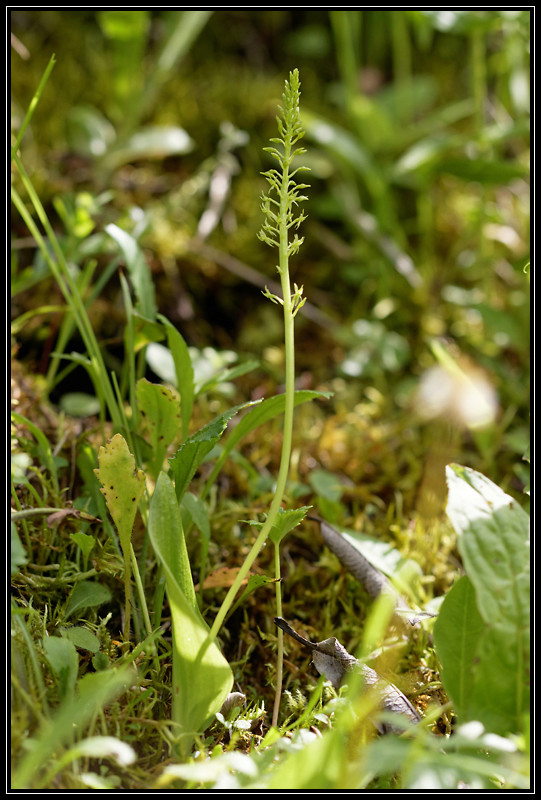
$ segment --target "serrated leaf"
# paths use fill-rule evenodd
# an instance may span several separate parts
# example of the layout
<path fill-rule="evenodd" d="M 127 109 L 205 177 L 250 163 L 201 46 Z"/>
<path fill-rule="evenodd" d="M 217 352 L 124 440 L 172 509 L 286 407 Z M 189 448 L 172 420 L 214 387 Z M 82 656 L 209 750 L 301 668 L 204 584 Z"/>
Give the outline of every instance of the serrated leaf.
<path fill-rule="evenodd" d="M 99 448 L 98 462 L 100 467 L 94 471 L 102 486 L 101 491 L 105 498 L 108 509 L 118 531 L 121 544 L 124 553 L 128 552 L 136 513 L 139 500 L 145 488 L 145 477 L 142 470 L 136 469 L 134 456 L 130 452 L 127 444 L 121 434 L 116 434 L 106 445 Z"/>
<path fill-rule="evenodd" d="M 269 533 L 269 539 L 275 544 L 279 544 L 284 537 L 288 533 L 303 521 L 311 506 L 306 506 L 295 509 L 280 509 Z M 250 524 L 256 527 L 262 527 L 263 523 L 255 522 L 251 521 Z"/>
<path fill-rule="evenodd" d="M 144 421 L 148 434 L 153 455 L 150 467 L 151 474 L 155 477 L 161 468 L 169 445 L 179 433 L 181 426 L 180 404 L 178 395 L 168 387 L 151 383 L 144 378 L 137 382 L 135 391 L 138 411 Z"/>
<path fill-rule="evenodd" d="M 177 497 L 180 501 L 183 495 L 201 463 L 214 447 L 224 432 L 230 419 L 240 410 L 252 403 L 245 403 L 228 410 L 202 428 L 186 440 L 179 448 L 173 457 L 169 459 L 171 470 L 175 478 L 175 489 Z"/>

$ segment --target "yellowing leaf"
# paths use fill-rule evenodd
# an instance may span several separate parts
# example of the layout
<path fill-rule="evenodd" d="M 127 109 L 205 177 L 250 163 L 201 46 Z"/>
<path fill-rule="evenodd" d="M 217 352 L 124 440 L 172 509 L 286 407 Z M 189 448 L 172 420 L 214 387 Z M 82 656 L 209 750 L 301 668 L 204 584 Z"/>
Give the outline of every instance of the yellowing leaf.
<path fill-rule="evenodd" d="M 107 506 L 119 534 L 122 548 L 125 554 L 129 548 L 133 526 L 139 500 L 145 488 L 145 479 L 143 471 L 136 468 L 134 456 L 130 452 L 127 444 L 122 435 L 116 434 L 105 446 L 100 447 L 98 458 L 99 468 L 94 470 L 102 486 L 101 491 L 105 498 Z"/>
<path fill-rule="evenodd" d="M 147 464 L 147 468 L 154 478 L 159 473 L 169 445 L 181 430 L 180 402 L 178 394 L 166 386 L 151 383 L 143 377 L 136 385 L 136 395 L 137 407 L 148 433 L 148 437 L 151 447 L 152 457 Z"/>

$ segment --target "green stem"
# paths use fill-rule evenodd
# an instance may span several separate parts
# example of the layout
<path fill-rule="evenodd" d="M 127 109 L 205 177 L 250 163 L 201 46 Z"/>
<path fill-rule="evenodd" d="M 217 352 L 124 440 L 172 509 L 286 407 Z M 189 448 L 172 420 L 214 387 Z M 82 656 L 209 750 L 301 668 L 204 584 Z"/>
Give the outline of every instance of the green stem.
<path fill-rule="evenodd" d="M 272 725 L 277 727 L 281 694 L 283 674 L 283 631 L 279 628 L 277 632 L 277 656 L 276 679 L 276 685 L 274 702 L 272 720 Z M 275 546 L 275 568 L 276 590 L 276 616 L 282 617 L 281 577 L 281 570 L 279 542 Z"/>
<path fill-rule="evenodd" d="M 292 442 L 294 403 L 295 362 L 294 341 L 294 318 L 289 277 L 289 242 L 287 221 L 289 170 L 288 164 L 291 159 L 291 145 L 286 141 L 280 206 L 279 247 L 279 268 L 283 298 L 284 333 L 285 343 L 285 403 L 282 447 L 280 464 L 274 496 L 266 520 L 247 557 L 242 565 L 219 610 L 209 634 L 209 641 L 214 641 L 242 583 L 263 546 L 279 512 L 285 491 L 289 470 Z"/>
<path fill-rule="evenodd" d="M 292 439 L 294 399 L 294 326 L 288 285 L 288 290 L 284 297 L 284 312 L 286 359 L 285 407 L 281 458 L 274 496 L 266 519 L 248 555 L 244 561 L 217 614 L 208 636 L 209 643 L 214 641 L 234 600 L 236 595 L 265 542 L 272 528 L 280 509 L 286 486 L 289 469 Z M 286 305 L 286 296 L 289 301 Z"/>
<path fill-rule="evenodd" d="M 137 560 L 132 544 L 130 542 L 130 556 L 134 580 L 136 585 L 139 599 L 144 619 L 144 622 L 147 636 L 151 635 L 153 630 L 147 605 L 143 583 L 141 577 Z"/>
<path fill-rule="evenodd" d="M 280 246 L 279 250 L 280 256 L 279 270 L 281 279 L 284 315 L 285 358 L 285 401 L 284 424 L 281 467 L 285 465 L 284 488 L 289 471 L 292 441 L 294 405 L 295 363 L 294 334 L 294 321 L 289 274 L 288 245 L 288 231 L 286 222 L 287 204 L 287 195 L 283 190 L 281 199 Z M 279 629 L 277 643 L 277 658 L 275 694 L 272 721 L 273 726 L 277 726 L 279 708 L 282 690 L 283 666 L 283 632 Z M 281 602 L 279 544 L 275 549 L 275 569 L 277 604 L 277 616 L 282 616 Z M 289 143 L 285 141 L 284 169 L 282 186 L 287 187 L 289 179 L 289 170 L 288 166 L 291 156 Z"/>
<path fill-rule="evenodd" d="M 305 184 L 296 184 L 294 178 L 297 170 L 291 170 L 291 164 L 295 156 L 305 151 L 301 148 L 293 149 L 294 145 L 304 135 L 299 120 L 299 81 L 298 70 L 293 70 L 283 96 L 282 120 L 278 119 L 278 127 L 281 137 L 270 141 L 283 146 L 283 154 L 276 147 L 264 148 L 279 162 L 280 170 L 272 169 L 264 173 L 270 185 L 270 192 L 263 197 L 263 209 L 266 215 L 266 220 L 259 234 L 259 238 L 271 246 L 277 246 L 279 254 L 278 271 L 280 275 L 282 297 L 273 294 L 266 288 L 264 295 L 274 303 L 281 304 L 283 308 L 285 353 L 285 393 L 282 447 L 280 463 L 274 496 L 266 519 L 248 555 L 242 565 L 220 608 L 207 638 L 207 647 L 215 639 L 241 585 L 275 524 L 285 492 L 289 472 L 292 444 L 295 397 L 295 372 L 294 317 L 304 301 L 301 288 L 294 284 L 295 292 L 291 292 L 289 269 L 289 257 L 297 251 L 303 240 L 296 233 L 290 238 L 290 229 L 297 230 L 304 218 L 302 211 L 296 217 L 293 210 L 304 197 L 299 194 L 302 189 L 307 188 Z M 278 644 L 277 680 L 272 725 L 277 724 L 282 685 L 283 659 L 283 638 L 279 631 Z M 277 610 L 281 617 L 281 596 L 279 587 L 280 571 L 279 542 L 275 546 L 275 572 L 277 580 Z"/>
<path fill-rule="evenodd" d="M 15 141 L 11 150 L 11 159 L 12 161 L 19 147 L 23 137 L 41 97 L 45 85 L 57 60 L 54 53 L 50 59 L 37 89 L 32 99 Z"/>

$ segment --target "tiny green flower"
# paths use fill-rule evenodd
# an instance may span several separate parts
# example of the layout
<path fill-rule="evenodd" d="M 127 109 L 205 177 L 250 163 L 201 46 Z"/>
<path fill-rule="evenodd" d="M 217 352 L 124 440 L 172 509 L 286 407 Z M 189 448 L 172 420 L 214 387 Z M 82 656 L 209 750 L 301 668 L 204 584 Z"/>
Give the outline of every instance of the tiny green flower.
<path fill-rule="evenodd" d="M 282 98 L 283 104 L 280 108 L 280 115 L 276 117 L 280 138 L 270 139 L 274 146 L 263 148 L 278 162 L 279 168 L 273 168 L 263 173 L 269 184 L 268 193 L 262 196 L 262 210 L 266 218 L 258 235 L 260 239 L 270 245 L 279 249 L 280 259 L 277 269 L 283 278 L 288 272 L 288 258 L 298 252 L 303 240 L 296 232 L 306 217 L 299 204 L 308 198 L 301 192 L 310 187 L 306 184 L 295 182 L 296 174 L 309 168 L 302 166 L 292 169 L 293 158 L 306 152 L 304 148 L 294 146 L 304 135 L 299 113 L 300 85 L 298 69 L 291 71 L 289 81 L 285 80 L 285 88 Z M 275 302 L 281 302 L 266 290 L 263 294 Z M 294 303 L 292 298 L 292 302 L 297 311 L 299 307 L 298 297 Z"/>

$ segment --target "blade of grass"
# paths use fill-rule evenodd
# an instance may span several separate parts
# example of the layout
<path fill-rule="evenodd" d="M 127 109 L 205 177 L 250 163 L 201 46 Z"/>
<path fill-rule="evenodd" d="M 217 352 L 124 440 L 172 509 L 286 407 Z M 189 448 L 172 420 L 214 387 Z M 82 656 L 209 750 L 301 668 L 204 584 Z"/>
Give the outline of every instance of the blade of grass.
<path fill-rule="evenodd" d="M 12 161 L 19 147 L 23 137 L 41 97 L 42 92 L 56 62 L 56 57 L 54 53 L 50 59 L 35 93 L 30 103 L 27 111 L 22 123 L 18 134 L 11 150 L 11 159 Z"/>
<path fill-rule="evenodd" d="M 89 357 L 91 366 L 89 371 L 98 396 L 103 396 L 116 429 L 120 429 L 122 424 L 121 416 L 104 361 L 84 304 L 76 284 L 72 278 L 61 247 L 30 179 L 19 158 L 15 155 L 14 160 L 33 207 L 45 231 L 56 258 L 52 257 L 46 243 L 30 213 L 16 189 L 12 185 L 11 194 L 14 203 L 29 231 L 34 238 L 58 285 L 62 292 L 68 306 L 72 310 Z M 102 420 L 105 409 L 101 408 Z"/>
<path fill-rule="evenodd" d="M 38 736 L 29 743 L 31 749 L 15 769 L 12 782 L 12 789 L 28 789 L 33 788 L 53 754 L 70 740 L 76 732 L 83 732 L 91 717 L 106 705 L 112 698 L 128 688 L 130 677 L 133 681 L 133 674 L 129 668 L 88 674 L 78 682 L 78 693 L 75 699 L 69 699 L 63 703 L 49 723 L 40 729 Z"/>

